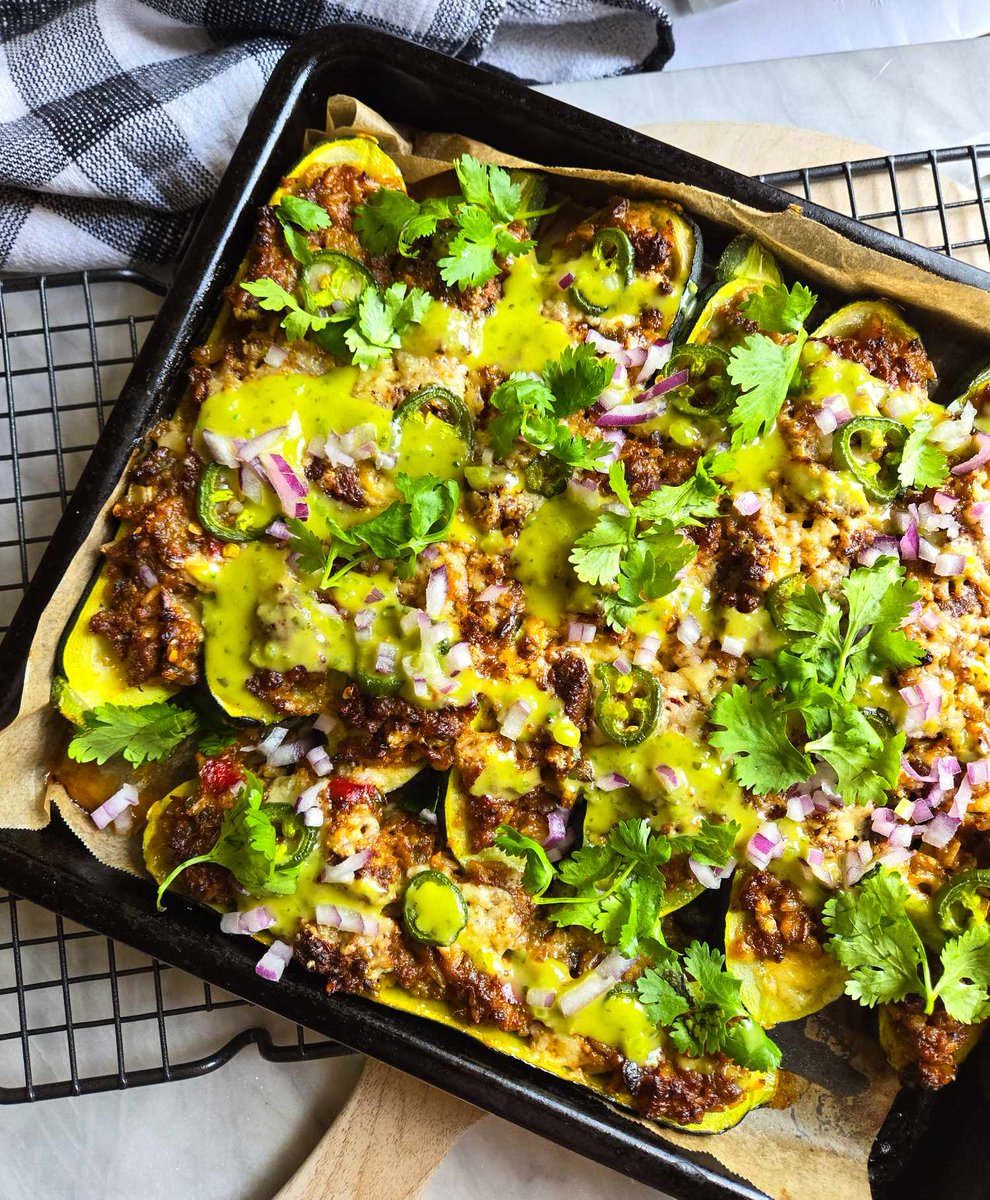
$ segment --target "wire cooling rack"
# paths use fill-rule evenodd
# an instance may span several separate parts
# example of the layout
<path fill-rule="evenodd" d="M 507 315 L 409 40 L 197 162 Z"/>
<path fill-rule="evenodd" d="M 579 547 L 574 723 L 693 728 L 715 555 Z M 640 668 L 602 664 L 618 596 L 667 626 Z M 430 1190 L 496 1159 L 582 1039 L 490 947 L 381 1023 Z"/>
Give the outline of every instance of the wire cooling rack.
<path fill-rule="evenodd" d="M 307 1033 L 167 966 L 0 891 L 0 1102 L 15 1103 L 186 1078 L 216 1069 L 248 1045 L 256 1045 L 264 1057 L 281 1062 L 342 1052 L 333 1042 L 309 1042 Z M 69 276 L 0 280 L 0 633 L 6 628 L 32 571 L 62 511 L 166 290 L 164 283 L 133 271 L 98 271 Z M 990 267 L 990 236 L 982 175 L 990 169 L 990 146 L 969 146 L 777 173 L 763 178 L 799 195 L 985 269 Z"/>

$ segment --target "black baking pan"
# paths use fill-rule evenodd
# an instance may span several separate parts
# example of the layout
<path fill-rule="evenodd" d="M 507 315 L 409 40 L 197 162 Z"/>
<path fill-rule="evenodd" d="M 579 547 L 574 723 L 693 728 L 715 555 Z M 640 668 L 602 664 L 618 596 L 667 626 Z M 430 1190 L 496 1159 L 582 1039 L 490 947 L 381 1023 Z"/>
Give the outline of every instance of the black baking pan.
<path fill-rule="evenodd" d="M 697 185 L 768 212 L 796 203 L 788 194 L 484 72 L 377 32 L 353 26 L 313 33 L 286 53 L 261 98 L 214 197 L 191 240 L 176 279 L 0 649 L 0 714 L 8 721 L 16 709 L 26 655 L 37 620 L 123 470 L 132 449 L 158 415 L 173 408 L 183 391 L 189 350 L 206 336 L 223 291 L 246 250 L 256 212 L 300 151 L 305 129 L 324 126 L 326 97 L 337 92 L 354 95 L 392 120 L 423 129 L 451 129 L 545 164 L 620 170 Z M 458 1032 L 355 996 L 326 996 L 320 979 L 291 969 L 277 988 L 255 975 L 256 946 L 220 935 L 214 914 L 173 896 L 167 914 L 156 913 L 149 884 L 102 866 L 57 819 L 44 831 L 0 831 L 0 883 L 9 890 L 407 1072 L 630 1176 L 686 1199 L 757 1198 L 763 1194 L 717 1165 L 699 1137 L 696 1150 L 677 1149 L 587 1091 L 483 1046 Z M 953 1200 L 974 1200 L 987 1195 L 988 1153 L 978 1132 L 987 1107 L 979 1053 L 954 1085 L 932 1102 L 905 1091 L 877 1140 L 871 1162 L 876 1200 L 952 1195 Z M 805 214 L 854 240 L 951 280 L 990 290 L 990 275 L 803 201 Z M 705 236 L 716 250 L 728 232 L 707 226 Z M 956 1148 L 950 1179 L 946 1148 L 950 1141 Z"/>

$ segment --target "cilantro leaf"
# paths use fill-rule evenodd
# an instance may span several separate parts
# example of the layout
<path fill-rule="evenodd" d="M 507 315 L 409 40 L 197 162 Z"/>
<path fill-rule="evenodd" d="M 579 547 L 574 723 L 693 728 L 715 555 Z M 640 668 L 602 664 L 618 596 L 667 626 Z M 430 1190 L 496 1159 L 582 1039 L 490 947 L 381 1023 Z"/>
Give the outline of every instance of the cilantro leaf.
<path fill-rule="evenodd" d="M 533 839 L 521 833 L 510 826 L 503 824 L 496 829 L 495 845 L 504 852 L 510 855 L 524 858 L 526 863 L 522 881 L 524 889 L 532 895 L 540 896 L 546 891 L 554 877 L 554 870 L 543 847 Z"/>
<path fill-rule="evenodd" d="M 403 191 L 386 188 L 381 188 L 372 194 L 366 202 L 355 209 L 354 228 L 365 248 L 375 255 L 393 253 L 400 247 L 400 240 L 408 223 L 420 214 L 420 205 Z"/>
<path fill-rule="evenodd" d="M 594 928 L 608 944 L 615 945 L 623 956 L 635 958 L 649 942 L 662 940 L 659 924 L 665 889 L 662 879 L 633 874 L 616 890 L 602 900 Z"/>
<path fill-rule="evenodd" d="M 783 791 L 792 785 L 810 777 L 814 770 L 810 758 L 795 747 L 787 736 L 787 712 L 760 691 L 751 691 L 737 683 L 717 697 L 711 718 L 714 725 L 721 726 L 708 738 L 712 745 L 735 757 L 733 775 L 742 786 L 760 794 L 773 791 Z"/>
<path fill-rule="evenodd" d="M 715 822 L 704 816 L 697 830 L 681 835 L 676 835 L 670 839 L 672 853 L 686 853 L 700 863 L 717 867 L 724 867 L 731 857 L 735 843 L 740 831 L 740 825 L 734 820 L 723 822 Z"/>
<path fill-rule="evenodd" d="M 263 804 L 264 797 L 261 781 L 248 773 L 231 807 L 225 811 L 216 843 L 209 852 L 192 857 L 177 865 L 160 884 L 156 901 L 160 909 L 163 895 L 180 873 L 195 864 L 214 863 L 229 870 L 241 886 L 252 895 L 286 895 L 295 892 L 301 863 L 291 867 L 280 867 L 276 861 L 278 837 L 270 812 Z"/>
<path fill-rule="evenodd" d="M 354 364 L 365 370 L 381 359 L 389 357 L 392 351 L 401 345 L 401 336 L 411 324 L 420 323 L 432 303 L 432 296 L 418 288 L 408 289 L 404 283 L 394 283 L 383 294 L 371 287 L 366 288 L 360 298 L 355 323 L 344 332 L 344 340 L 352 352 Z"/>
<path fill-rule="evenodd" d="M 282 221 L 281 226 L 287 245 L 292 255 L 299 263 L 306 265 L 312 260 L 312 256 L 307 239 L 302 232 L 290 223 Z"/>
<path fill-rule="evenodd" d="M 269 278 L 263 278 L 258 280 L 241 283 L 242 289 L 257 298 L 262 309 L 275 312 L 288 310 L 281 323 L 289 341 L 300 340 L 311 330 L 317 332 L 324 329 L 328 322 L 328 318 L 315 315 L 304 310 L 292 296 L 274 280 Z"/>
<path fill-rule="evenodd" d="M 593 884 L 614 874 L 617 866 L 617 858 L 611 847 L 605 843 L 594 845 L 587 845 L 578 849 L 560 864 L 558 870 L 561 881 L 580 891 L 585 890 Z"/>
<path fill-rule="evenodd" d="M 902 487 L 922 489 L 939 485 L 948 477 L 949 471 L 947 456 L 941 448 L 928 442 L 934 423 L 931 416 L 923 415 L 916 419 L 905 441 L 898 466 L 898 480 Z"/>
<path fill-rule="evenodd" d="M 105 704 L 83 713 L 80 727 L 68 744 L 68 757 L 77 762 L 95 762 L 101 765 L 111 758 L 121 754 L 126 761 L 136 766 L 166 758 L 197 728 L 198 720 L 195 712 L 163 701 L 136 707 Z"/>
<path fill-rule="evenodd" d="M 940 955 L 942 973 L 935 990 L 948 1014 L 964 1024 L 972 1024 L 986 1019 L 990 1005 L 987 994 L 990 983 L 990 926 L 977 923 L 946 943 Z"/>
<path fill-rule="evenodd" d="M 214 757 L 236 741 L 238 734 L 236 730 L 219 726 L 217 728 L 207 731 L 197 740 L 197 752 L 207 757 Z"/>
<path fill-rule="evenodd" d="M 619 577 L 623 556 L 630 543 L 628 519 L 611 512 L 603 512 L 593 527 L 578 538 L 570 558 L 578 579 L 582 582 L 594 585 L 615 582 Z"/>
<path fill-rule="evenodd" d="M 290 222 L 308 233 L 332 226 L 332 219 L 322 206 L 307 199 L 286 193 L 282 198 L 276 208 L 276 215 L 283 224 Z"/>
<path fill-rule="evenodd" d="M 558 361 L 550 360 L 543 367 L 542 378 L 552 394 L 552 408 L 557 417 L 564 417 L 586 408 L 595 403 L 612 378 L 612 359 L 597 357 L 594 347 L 586 343 L 565 348 Z"/>
<path fill-rule="evenodd" d="M 817 296 L 803 284 L 797 283 L 789 290 L 783 285 L 766 284 L 761 290 L 751 293 L 744 302 L 742 308 L 745 316 L 754 321 L 763 331 L 781 333 L 800 333 L 817 300 Z"/>
<path fill-rule="evenodd" d="M 654 491 L 637 507 L 639 515 L 654 522 L 665 521 L 678 526 L 697 526 L 702 524 L 701 518 L 713 518 L 719 515 L 719 500 L 726 490 L 714 477 L 712 473 L 728 469 L 728 456 L 710 453 L 699 459 L 693 475 L 681 485 L 665 485 Z"/>
<path fill-rule="evenodd" d="M 639 998 L 653 1023 L 668 1029 L 682 1016 L 691 1011 L 692 1003 L 690 998 L 675 987 L 665 976 L 663 972 L 654 968 L 648 968 L 637 981 L 636 985 Z"/>
<path fill-rule="evenodd" d="M 727 370 L 730 379 L 741 391 L 729 416 L 729 423 L 734 427 L 732 446 L 745 444 L 768 432 L 782 409 L 800 357 L 806 335 L 802 332 L 797 341 L 789 344 L 780 344 L 760 333 L 751 334 L 732 350 Z"/>
<path fill-rule="evenodd" d="M 575 469 L 593 468 L 607 447 L 599 441 L 591 443 L 575 434 L 557 418 L 554 395 L 545 381 L 515 372 L 492 392 L 490 402 L 497 414 L 489 424 L 489 435 L 495 455 L 502 460 L 507 457 L 517 439 L 523 440 L 536 450 L 553 456 Z M 549 361 L 544 369 L 545 373 L 552 365 Z"/>
<path fill-rule="evenodd" d="M 849 972 L 845 992 L 864 1006 L 900 1001 L 909 995 L 919 995 L 928 1000 L 932 992 L 929 970 L 923 944 L 905 910 L 909 900 L 907 885 L 899 874 L 881 868 L 870 873 L 857 888 L 838 894 L 825 903 L 823 921 L 831 936 L 824 946 Z"/>
<path fill-rule="evenodd" d="M 480 286 L 500 274 L 500 268 L 495 260 L 495 226 L 490 216 L 480 207 L 469 205 L 459 209 L 455 219 L 457 230 L 449 245 L 449 253 L 438 261 L 441 277 L 448 286 L 460 286 L 462 290 L 468 286 Z"/>
<path fill-rule="evenodd" d="M 648 875 L 657 876 L 658 868 L 669 861 L 671 851 L 668 839 L 653 832 L 648 820 L 630 818 L 618 822 L 609 833 L 608 845 L 622 860 L 635 864 L 638 869 Z"/>
<path fill-rule="evenodd" d="M 513 184 L 507 171 L 497 165 L 484 163 L 466 154 L 455 160 L 453 164 L 464 199 L 471 205 L 479 206 L 493 221 L 510 222 L 519 214 L 522 197 L 522 190 L 519 184 Z"/>

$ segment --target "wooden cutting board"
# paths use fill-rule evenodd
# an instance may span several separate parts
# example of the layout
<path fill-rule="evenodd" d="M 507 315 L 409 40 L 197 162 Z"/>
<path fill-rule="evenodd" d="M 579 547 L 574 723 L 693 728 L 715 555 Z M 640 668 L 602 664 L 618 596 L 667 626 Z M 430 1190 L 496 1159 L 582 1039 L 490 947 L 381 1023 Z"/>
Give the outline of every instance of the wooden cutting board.
<path fill-rule="evenodd" d="M 460 1134 L 484 1116 L 481 1110 L 369 1058 L 347 1104 L 300 1168 L 277 1194 L 274 1200 L 416 1200 Z M 883 156 L 885 152 L 873 146 L 813 131 L 771 125 L 698 122 L 644 126 L 644 133 L 749 175 L 754 175 Z M 880 173 L 856 180 L 858 213 L 887 212 L 894 207 L 889 179 Z M 921 207 L 935 201 L 931 175 L 927 168 L 897 172 L 898 193 L 902 207 Z M 920 214 L 906 222 L 902 234 L 924 244 L 936 244 L 944 237 L 937 214 Z M 815 184 L 814 200 L 849 215 L 849 193 L 844 179 Z M 983 236 L 977 209 L 955 210 L 968 216 L 970 229 L 952 228 L 953 241 Z M 943 199 L 954 200 L 973 195 L 949 177 L 940 181 Z M 900 232 L 894 223 L 885 226 L 892 232 Z"/>

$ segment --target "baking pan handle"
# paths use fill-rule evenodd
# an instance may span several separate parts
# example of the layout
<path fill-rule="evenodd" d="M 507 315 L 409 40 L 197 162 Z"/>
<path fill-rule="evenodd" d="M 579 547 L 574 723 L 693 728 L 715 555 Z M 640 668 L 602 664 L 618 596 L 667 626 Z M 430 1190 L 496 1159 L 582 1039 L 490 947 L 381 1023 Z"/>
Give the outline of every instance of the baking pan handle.
<path fill-rule="evenodd" d="M 370 1058 L 345 1106 L 303 1164 L 277 1194 L 274 1200 L 416 1200 L 460 1135 L 483 1115 L 481 1110 Z"/>

